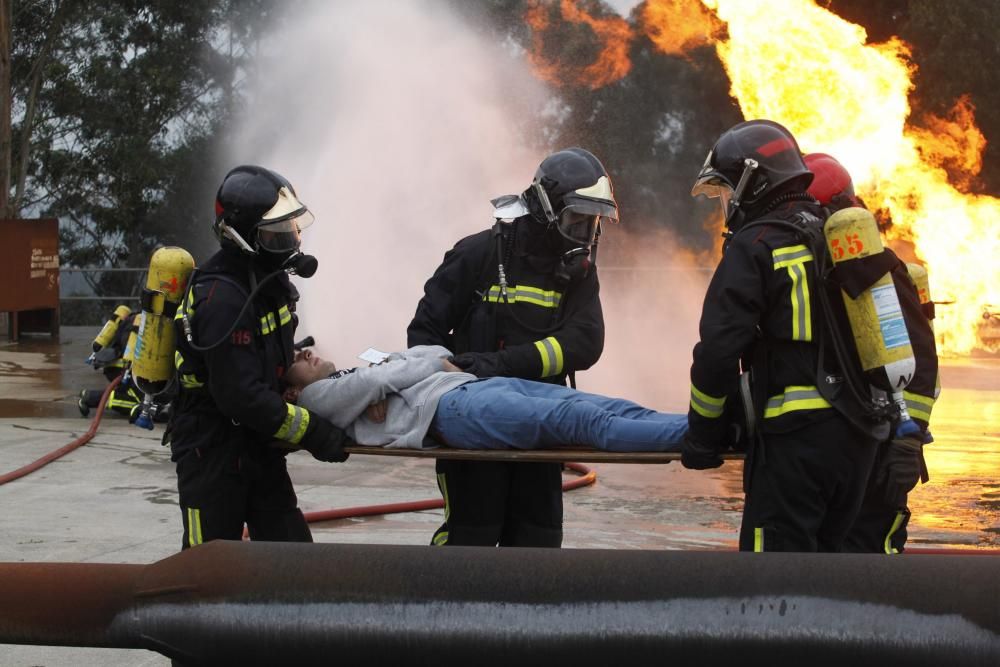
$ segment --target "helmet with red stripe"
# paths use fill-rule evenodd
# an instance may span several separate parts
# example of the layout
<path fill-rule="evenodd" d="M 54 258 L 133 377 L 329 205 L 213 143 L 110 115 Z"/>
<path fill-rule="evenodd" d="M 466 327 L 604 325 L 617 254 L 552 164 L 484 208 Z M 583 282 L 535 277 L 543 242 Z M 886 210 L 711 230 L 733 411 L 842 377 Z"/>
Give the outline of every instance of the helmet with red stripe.
<path fill-rule="evenodd" d="M 720 198 L 727 225 L 732 228 L 737 212 L 741 211 L 748 215 L 763 208 L 779 194 L 797 189 L 804 192 L 813 178 L 803 159 L 795 138 L 784 126 L 769 120 L 760 119 L 742 122 L 723 133 L 709 153 L 692 189 L 692 196 L 702 195 Z"/>

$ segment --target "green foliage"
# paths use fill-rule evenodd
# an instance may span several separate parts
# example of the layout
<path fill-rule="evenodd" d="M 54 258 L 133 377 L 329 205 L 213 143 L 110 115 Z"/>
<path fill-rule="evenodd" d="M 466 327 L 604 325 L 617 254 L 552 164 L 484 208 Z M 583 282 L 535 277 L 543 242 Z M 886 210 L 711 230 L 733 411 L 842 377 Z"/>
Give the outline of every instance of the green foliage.
<path fill-rule="evenodd" d="M 272 11 L 272 0 L 219 0 L 183 3 L 166 0 L 104 0 L 92 3 L 51 0 L 17 3 L 13 18 L 12 91 L 14 106 L 14 180 L 21 183 L 13 203 L 24 215 L 57 216 L 61 221 L 61 260 L 68 265 L 143 266 L 155 245 L 188 240 L 192 229 L 209 228 L 204 204 L 212 200 L 204 185 L 217 168 L 211 158 L 218 141 L 223 141 L 254 53 L 260 20 Z M 125 287 L 108 278 L 100 287 L 118 293 Z"/>

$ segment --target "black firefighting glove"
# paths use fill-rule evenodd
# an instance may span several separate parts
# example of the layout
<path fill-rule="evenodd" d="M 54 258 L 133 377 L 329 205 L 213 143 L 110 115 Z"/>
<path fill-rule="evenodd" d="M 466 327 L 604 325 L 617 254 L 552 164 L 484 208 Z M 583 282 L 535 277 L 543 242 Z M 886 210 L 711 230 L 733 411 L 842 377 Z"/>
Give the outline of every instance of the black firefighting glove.
<path fill-rule="evenodd" d="M 325 462 L 344 462 L 349 458 L 349 454 L 344 451 L 345 447 L 355 444 L 344 431 L 315 413 L 310 412 L 310 420 L 308 428 L 300 443 L 301 447 L 310 452 L 315 459 Z"/>
<path fill-rule="evenodd" d="M 688 432 L 684 437 L 681 445 L 682 465 L 686 468 L 700 470 L 718 468 L 724 463 L 720 455 L 723 448 L 699 441 Z"/>
<path fill-rule="evenodd" d="M 465 372 L 475 375 L 479 378 L 484 378 L 509 375 L 505 364 L 499 352 L 466 352 L 454 356 L 448 360 Z"/>
<path fill-rule="evenodd" d="M 921 477 L 922 465 L 922 434 L 917 434 L 894 438 L 888 442 L 882 454 L 877 473 L 876 482 L 884 491 L 885 501 L 891 506 L 896 508 L 905 507 L 907 495 L 916 485 Z"/>

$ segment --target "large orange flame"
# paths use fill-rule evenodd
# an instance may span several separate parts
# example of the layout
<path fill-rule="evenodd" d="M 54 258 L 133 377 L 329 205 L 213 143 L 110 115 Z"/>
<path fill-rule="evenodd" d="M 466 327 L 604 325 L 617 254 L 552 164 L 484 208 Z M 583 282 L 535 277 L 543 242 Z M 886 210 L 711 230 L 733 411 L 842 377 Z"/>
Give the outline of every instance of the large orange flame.
<path fill-rule="evenodd" d="M 967 98 L 959 99 L 948 117 L 911 118 L 909 102 L 914 71 L 907 45 L 895 38 L 881 44 L 868 44 L 865 30 L 816 5 L 813 0 L 700 0 L 647 0 L 638 15 L 641 29 L 660 50 L 675 55 L 713 41 L 745 118 L 768 118 L 784 124 L 795 134 L 803 150 L 826 152 L 838 158 L 852 174 L 857 191 L 882 219 L 891 219 L 889 242 L 910 241 L 918 258 L 928 265 L 932 297 L 943 306 L 935 323 L 941 353 L 965 354 L 975 347 L 996 348 L 1000 340 L 984 341 L 979 335 L 986 305 L 1000 312 L 1000 239 L 996 222 L 1000 217 L 1000 198 L 968 193 L 981 168 L 985 139 L 974 123 L 974 109 Z M 565 20 L 590 26 L 603 45 L 599 58 L 585 68 L 573 68 L 541 57 L 552 5 L 536 1 L 530 4 L 527 19 L 534 29 L 531 61 L 540 77 L 559 85 L 571 82 L 596 88 L 618 80 L 628 72 L 629 25 L 620 19 L 594 19 L 571 0 L 561 0 L 559 6 Z"/>
<path fill-rule="evenodd" d="M 865 31 L 807 0 L 772 0 L 766 3 L 737 0 L 702 0 L 727 26 L 729 38 L 717 44 L 718 53 L 731 79 L 732 91 L 746 118 L 769 118 L 785 124 L 797 137 L 804 151 L 826 151 L 841 160 L 852 174 L 859 192 L 871 206 L 885 211 L 891 218 L 890 238 L 913 240 L 918 257 L 927 262 L 933 299 L 953 303 L 940 309 L 936 325 L 942 352 L 965 353 L 985 344 L 976 337 L 985 304 L 1000 304 L 1000 239 L 995 222 L 1000 218 L 1000 199 L 961 192 L 948 178 L 951 170 L 959 187 L 966 188 L 980 169 L 985 140 L 975 125 L 972 105 L 961 99 L 949 118 L 928 118 L 918 125 L 909 116 L 908 98 L 913 70 L 907 47 L 896 39 L 883 44 L 867 44 Z"/>
<path fill-rule="evenodd" d="M 668 54 L 683 56 L 692 49 L 714 43 L 723 32 L 724 27 L 720 20 L 700 3 L 689 0 L 647 0 L 641 8 L 640 17 L 643 30 L 660 51 Z"/>
<path fill-rule="evenodd" d="M 631 40 L 630 26 L 620 17 L 595 18 L 579 7 L 575 0 L 560 0 L 559 11 L 566 22 L 587 27 L 594 33 L 600 46 L 600 50 L 595 60 L 585 65 L 579 66 L 570 62 L 573 58 L 548 58 L 544 53 L 546 45 L 546 35 L 551 28 L 550 14 L 555 8 L 554 4 L 533 0 L 528 5 L 524 19 L 532 29 L 532 48 L 527 57 L 538 77 L 555 85 L 573 84 L 596 89 L 617 81 L 627 75 L 631 67 L 628 51 Z"/>

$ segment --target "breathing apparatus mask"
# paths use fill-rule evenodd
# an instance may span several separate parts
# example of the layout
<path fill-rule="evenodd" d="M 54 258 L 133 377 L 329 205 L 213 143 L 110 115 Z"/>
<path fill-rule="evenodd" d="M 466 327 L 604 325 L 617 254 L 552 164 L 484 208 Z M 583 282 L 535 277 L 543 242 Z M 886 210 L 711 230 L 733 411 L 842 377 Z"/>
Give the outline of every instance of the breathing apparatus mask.
<path fill-rule="evenodd" d="M 604 222 L 618 222 L 618 212 L 611 195 L 610 184 L 606 176 L 602 176 L 591 189 L 596 194 L 605 195 L 608 199 L 601 199 L 584 194 L 585 189 L 564 194 L 561 209 L 556 213 L 546 190 L 538 178 L 533 182 L 529 190 L 537 203 L 541 215 L 535 215 L 536 219 L 543 218 L 552 237 L 554 247 L 558 247 L 561 253 L 555 274 L 560 281 L 573 282 L 584 279 L 596 260 L 596 249 Z"/>

